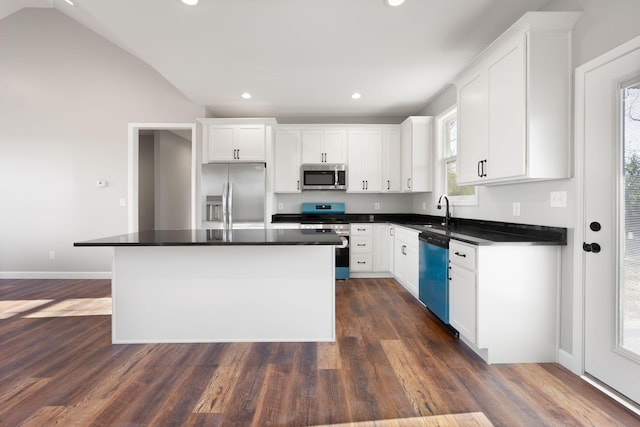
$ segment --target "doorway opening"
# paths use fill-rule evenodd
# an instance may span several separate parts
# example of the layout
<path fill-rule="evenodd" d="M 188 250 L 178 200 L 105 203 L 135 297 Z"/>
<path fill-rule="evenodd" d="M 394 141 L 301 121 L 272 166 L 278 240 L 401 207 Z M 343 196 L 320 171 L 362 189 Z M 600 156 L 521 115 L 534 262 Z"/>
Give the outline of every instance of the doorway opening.
<path fill-rule="evenodd" d="M 195 221 L 196 153 L 196 135 L 195 124 L 164 124 L 160 123 L 140 124 L 129 124 L 129 204 L 128 227 L 130 234 L 141 230 L 162 229 L 185 229 L 194 228 Z"/>

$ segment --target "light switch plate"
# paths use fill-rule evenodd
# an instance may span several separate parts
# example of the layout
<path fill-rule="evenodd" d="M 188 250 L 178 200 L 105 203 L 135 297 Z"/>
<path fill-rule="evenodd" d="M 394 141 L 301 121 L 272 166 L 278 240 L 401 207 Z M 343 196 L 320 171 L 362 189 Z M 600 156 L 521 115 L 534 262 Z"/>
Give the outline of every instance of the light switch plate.
<path fill-rule="evenodd" d="M 563 208 L 567 206 L 567 195 L 566 191 L 556 191 L 550 193 L 550 207 L 558 207 Z"/>
<path fill-rule="evenodd" d="M 380 208 L 380 202 L 375 202 L 374 204 L 374 208 L 375 210 L 379 210 Z"/>
<path fill-rule="evenodd" d="M 520 216 L 520 202 L 513 202 L 512 208 L 512 212 L 513 216 Z"/>

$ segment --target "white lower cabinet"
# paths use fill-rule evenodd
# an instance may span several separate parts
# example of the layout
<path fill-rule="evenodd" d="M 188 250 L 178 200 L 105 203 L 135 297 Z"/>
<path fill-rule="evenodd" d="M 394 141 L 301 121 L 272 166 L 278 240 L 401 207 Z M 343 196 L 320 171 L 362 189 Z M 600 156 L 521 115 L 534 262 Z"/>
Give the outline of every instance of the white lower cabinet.
<path fill-rule="evenodd" d="M 450 244 L 449 260 L 450 264 L 449 276 L 450 280 L 449 295 L 449 317 L 450 323 L 461 335 L 472 343 L 476 343 L 476 326 L 477 313 L 476 309 L 477 305 L 476 284 L 477 280 L 475 268 L 475 249 L 476 248 L 453 241 Z"/>
<path fill-rule="evenodd" d="M 373 255 L 373 249 L 372 245 L 373 241 L 373 224 L 351 224 L 350 239 L 350 271 L 357 272 L 372 271 L 373 269 L 372 259 Z"/>
<path fill-rule="evenodd" d="M 460 333 L 460 338 L 489 363 L 536 363 L 557 361 L 558 324 L 558 294 L 560 259 L 560 247 L 536 245 L 500 245 L 474 246 L 451 240 L 449 256 L 451 266 L 450 279 L 450 322 Z"/>
<path fill-rule="evenodd" d="M 393 246 L 394 238 L 393 233 L 394 227 L 390 224 L 373 224 L 373 267 L 374 271 L 380 272 L 391 273 L 393 270 Z"/>
<path fill-rule="evenodd" d="M 403 227 L 396 226 L 394 232 L 395 232 L 394 249 L 394 276 L 407 290 L 417 298 L 418 297 L 419 275 L 419 231 Z"/>
<path fill-rule="evenodd" d="M 352 223 L 350 234 L 350 270 L 352 277 L 391 277 L 393 269 L 393 225 L 385 223 Z"/>

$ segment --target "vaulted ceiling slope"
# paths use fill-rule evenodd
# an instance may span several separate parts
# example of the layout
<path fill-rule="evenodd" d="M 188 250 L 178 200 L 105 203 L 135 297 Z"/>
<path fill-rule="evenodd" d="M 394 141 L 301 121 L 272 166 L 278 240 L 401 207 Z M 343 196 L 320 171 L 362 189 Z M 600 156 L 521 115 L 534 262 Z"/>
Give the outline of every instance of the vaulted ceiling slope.
<path fill-rule="evenodd" d="M 3 0 L 0 10 L 0 18 L 24 7 L 53 7 L 101 35 L 149 64 L 194 102 L 208 107 L 212 115 L 220 117 L 280 116 L 295 117 L 400 117 L 417 113 L 464 68 L 468 62 L 526 11 L 539 10 L 548 0 L 406 0 L 401 7 L 389 7 L 381 0 L 200 0 L 200 5 L 189 7 L 176 0 L 74 0 L 75 7 L 62 0 Z M 239 96 L 244 92 L 252 93 L 252 99 L 246 100 Z M 353 92 L 362 93 L 361 100 L 350 99 Z"/>

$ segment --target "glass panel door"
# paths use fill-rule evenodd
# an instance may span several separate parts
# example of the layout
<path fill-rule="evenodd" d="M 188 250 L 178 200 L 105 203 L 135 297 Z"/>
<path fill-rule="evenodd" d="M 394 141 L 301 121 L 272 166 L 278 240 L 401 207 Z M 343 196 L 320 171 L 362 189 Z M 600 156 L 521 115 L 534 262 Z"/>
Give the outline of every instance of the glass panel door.
<path fill-rule="evenodd" d="M 623 200 L 623 233 L 622 266 L 619 286 L 620 328 L 620 347 L 640 358 L 640 83 L 636 82 L 634 85 L 624 88 L 622 94 L 623 121 L 622 126 L 624 171 Z"/>

